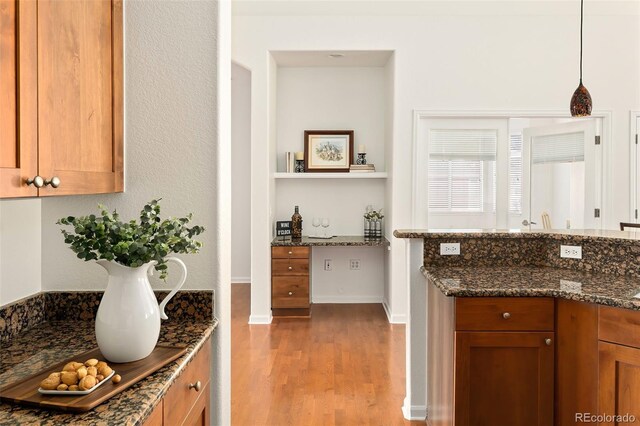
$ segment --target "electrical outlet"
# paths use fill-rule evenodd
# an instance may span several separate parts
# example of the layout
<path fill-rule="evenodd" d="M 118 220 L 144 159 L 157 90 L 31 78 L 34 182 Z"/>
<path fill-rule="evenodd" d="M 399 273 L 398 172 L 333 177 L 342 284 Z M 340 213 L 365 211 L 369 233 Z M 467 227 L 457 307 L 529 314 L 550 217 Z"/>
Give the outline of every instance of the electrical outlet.
<path fill-rule="evenodd" d="M 350 270 L 360 270 L 360 259 L 351 259 L 350 262 Z"/>
<path fill-rule="evenodd" d="M 327 271 L 331 271 L 332 269 L 332 260 L 330 259 L 325 259 L 324 262 L 324 270 Z"/>
<path fill-rule="evenodd" d="M 561 245 L 560 248 L 560 258 L 582 259 L 582 248 L 581 246 L 577 246 Z"/>
<path fill-rule="evenodd" d="M 460 243 L 441 243 L 440 246 L 440 255 L 460 255 Z"/>

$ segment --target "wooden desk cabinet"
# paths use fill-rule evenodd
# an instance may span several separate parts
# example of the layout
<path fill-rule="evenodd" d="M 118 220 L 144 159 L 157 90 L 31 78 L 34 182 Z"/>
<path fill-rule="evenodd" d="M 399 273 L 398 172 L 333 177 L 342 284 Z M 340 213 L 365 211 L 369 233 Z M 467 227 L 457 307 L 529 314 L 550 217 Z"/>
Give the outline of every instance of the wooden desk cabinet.
<path fill-rule="evenodd" d="M 97 1 L 93 0 L 60 1 L 54 0 L 2 0 L 0 10 L 2 29 L 0 48 L 0 122 L 0 198 L 121 192 L 123 188 L 123 25 L 122 0 Z"/>
<path fill-rule="evenodd" d="M 210 380 L 211 358 L 211 340 L 207 339 L 198 353 L 172 385 L 162 400 L 156 407 L 144 424 L 146 426 L 208 426 L 210 422 Z"/>
<path fill-rule="evenodd" d="M 311 308 L 310 297 L 310 248 L 295 246 L 273 246 L 272 251 L 272 315 L 277 316 L 288 316 L 309 317 Z"/>

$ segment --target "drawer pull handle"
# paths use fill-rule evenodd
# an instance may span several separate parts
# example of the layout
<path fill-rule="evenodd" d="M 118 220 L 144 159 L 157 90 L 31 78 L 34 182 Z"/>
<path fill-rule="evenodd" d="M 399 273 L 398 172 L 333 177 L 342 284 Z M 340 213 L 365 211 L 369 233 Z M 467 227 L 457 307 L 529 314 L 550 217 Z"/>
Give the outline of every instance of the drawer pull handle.
<path fill-rule="evenodd" d="M 291 265 L 290 267 L 289 265 L 288 270 L 292 270 L 293 269 Z"/>
<path fill-rule="evenodd" d="M 188 386 L 189 389 L 195 389 L 196 392 L 199 392 L 202 388 L 202 386 L 201 381 L 196 381 L 196 383 L 190 383 Z"/>
<path fill-rule="evenodd" d="M 502 314 L 503 318 L 507 320 L 511 318 L 511 314 L 508 312 L 506 312 Z"/>
<path fill-rule="evenodd" d="M 288 294 L 290 296 L 294 295 L 293 294 L 293 292 L 289 291 Z"/>
<path fill-rule="evenodd" d="M 291 255 L 294 253 L 291 251 L 289 251 L 288 254 Z"/>
<path fill-rule="evenodd" d="M 545 339 L 545 343 L 547 346 L 551 346 L 552 343 L 552 339 L 548 338 Z"/>

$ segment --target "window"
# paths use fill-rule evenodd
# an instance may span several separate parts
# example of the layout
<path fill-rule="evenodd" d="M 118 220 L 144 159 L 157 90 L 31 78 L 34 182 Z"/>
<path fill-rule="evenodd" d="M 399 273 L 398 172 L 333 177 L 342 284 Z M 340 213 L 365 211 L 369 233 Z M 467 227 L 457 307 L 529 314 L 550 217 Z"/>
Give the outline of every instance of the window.
<path fill-rule="evenodd" d="M 495 212 L 496 202 L 496 169 L 495 165 L 496 155 L 497 133 L 494 129 L 431 129 L 430 134 L 429 167 L 428 179 L 429 203 L 429 211 L 442 213 L 453 212 Z"/>
<path fill-rule="evenodd" d="M 509 164 L 509 213 L 514 214 L 522 214 L 522 188 L 523 166 L 522 158 L 523 150 L 523 137 L 522 133 L 510 135 Z"/>

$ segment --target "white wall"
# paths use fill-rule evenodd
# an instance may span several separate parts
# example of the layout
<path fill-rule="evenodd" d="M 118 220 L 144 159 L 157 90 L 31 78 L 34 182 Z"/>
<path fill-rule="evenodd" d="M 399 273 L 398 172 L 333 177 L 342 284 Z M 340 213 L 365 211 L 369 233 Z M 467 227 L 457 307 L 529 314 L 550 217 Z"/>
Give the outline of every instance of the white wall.
<path fill-rule="evenodd" d="M 0 306 L 40 292 L 42 287 L 41 280 L 41 203 L 40 199 L 15 200 L 0 200 Z"/>
<path fill-rule="evenodd" d="M 235 60 L 251 68 L 255 103 L 253 107 L 253 193 L 267 193 L 252 199 L 261 202 L 259 209 L 269 210 L 269 170 L 275 163 L 263 161 L 269 157 L 269 115 L 275 108 L 273 75 L 265 60 L 269 50 L 394 50 L 394 113 L 392 159 L 387 158 L 387 170 L 392 172 L 386 196 L 389 217 L 388 230 L 412 227 L 413 175 L 412 164 L 413 110 L 503 110 L 516 109 L 565 110 L 577 83 L 579 8 L 572 2 L 403 2 L 397 6 L 389 2 L 308 2 L 263 2 L 237 2 L 233 28 L 233 55 Z M 639 8 L 637 2 L 590 2 L 586 4 L 584 80 L 594 100 L 595 109 L 613 111 L 613 170 L 611 187 L 624 196 L 613 199 L 608 228 L 629 217 L 628 111 L 640 107 L 640 69 Z M 392 315 L 402 315 L 406 309 L 405 247 L 403 241 L 392 239 L 390 270 L 391 284 L 390 310 Z M 252 220 L 262 238 L 254 238 L 254 252 L 268 257 L 267 223 Z M 265 294 L 270 268 L 267 261 L 254 265 L 252 276 L 265 275 Z"/>
<path fill-rule="evenodd" d="M 385 67 L 348 67 L 334 68 L 330 67 L 302 68 L 279 67 L 277 79 L 277 149 L 278 171 L 282 172 L 286 171 L 284 152 L 289 151 L 304 151 L 304 130 L 354 130 L 354 151 L 361 144 L 366 145 L 368 163 L 375 164 L 377 171 L 385 171 L 384 145 L 385 139 L 385 115 L 386 103 L 385 82 Z M 335 186 L 336 182 L 332 180 L 331 185 Z"/>
<path fill-rule="evenodd" d="M 384 263 L 384 247 L 313 247 L 312 252 L 312 263 L 311 298 L 313 303 L 379 303 L 383 302 L 385 268 Z M 350 262 L 352 260 L 360 260 L 360 270 L 350 270 Z M 324 259 L 332 260 L 331 271 L 324 271 Z"/>
<path fill-rule="evenodd" d="M 250 282 L 251 272 L 251 170 L 250 162 L 251 154 L 251 77 L 250 71 L 234 63 L 232 67 L 231 97 L 232 167 L 232 241 L 231 270 L 232 282 L 246 283 Z"/>

